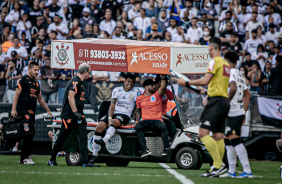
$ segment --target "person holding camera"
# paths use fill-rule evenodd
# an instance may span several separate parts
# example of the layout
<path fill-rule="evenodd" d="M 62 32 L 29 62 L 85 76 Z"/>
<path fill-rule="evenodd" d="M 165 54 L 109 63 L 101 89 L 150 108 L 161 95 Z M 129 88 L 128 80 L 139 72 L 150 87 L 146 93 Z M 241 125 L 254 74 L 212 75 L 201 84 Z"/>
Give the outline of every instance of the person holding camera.
<path fill-rule="evenodd" d="M 8 103 L 13 103 L 13 98 L 14 98 L 17 85 L 17 81 L 22 75 L 20 70 L 16 68 L 16 65 L 14 61 L 13 60 L 9 60 L 6 75 L 5 73 L 5 77 L 8 81 L 8 91 L 7 93 Z"/>
<path fill-rule="evenodd" d="M 21 154 L 19 164 L 23 164 L 34 165 L 34 163 L 31 158 L 33 138 L 34 138 L 35 132 L 34 126 L 35 122 L 35 116 L 37 101 L 47 112 L 47 116 L 53 117 L 51 112 L 41 95 L 40 88 L 38 81 L 35 79 L 38 75 L 39 70 L 39 66 L 37 62 L 31 61 L 28 66 L 28 74 L 18 79 L 16 87 L 15 95 L 13 99 L 13 104 L 12 108 L 11 117 L 17 117 L 17 119 L 21 119 L 21 121 L 23 128 L 22 132 L 23 136 L 22 135 Z"/>
<path fill-rule="evenodd" d="M 83 80 L 88 79 L 91 71 L 90 65 L 84 63 L 79 66 L 77 75 L 69 81 L 66 87 L 61 113 L 62 125 L 57 139 L 52 150 L 50 160 L 46 163 L 50 166 L 57 166 L 56 159 L 57 154 L 60 150 L 68 136 L 73 130 L 77 133 L 79 145 L 80 152 L 82 156 L 83 162 L 83 167 L 95 167 L 95 165 L 88 163 L 87 134 L 87 125 L 84 113 L 83 113 L 85 97 L 85 90 L 83 86 Z"/>

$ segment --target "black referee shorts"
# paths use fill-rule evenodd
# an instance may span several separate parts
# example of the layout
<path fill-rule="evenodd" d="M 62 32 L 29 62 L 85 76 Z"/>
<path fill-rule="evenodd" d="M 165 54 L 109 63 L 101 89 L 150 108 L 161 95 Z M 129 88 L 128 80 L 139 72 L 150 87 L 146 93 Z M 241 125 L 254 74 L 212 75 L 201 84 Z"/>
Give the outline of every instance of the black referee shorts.
<path fill-rule="evenodd" d="M 225 135 L 228 136 L 232 134 L 237 134 L 235 135 L 241 136 L 241 129 L 245 116 L 246 115 L 240 115 L 242 116 L 231 117 L 227 117 L 227 124 L 225 130 Z"/>
<path fill-rule="evenodd" d="M 228 99 L 224 97 L 209 97 L 208 100 L 208 102 L 201 115 L 200 119 L 201 123 L 200 124 L 200 128 L 208 129 L 214 133 L 225 133 L 226 120 L 228 112 L 230 107 Z"/>
<path fill-rule="evenodd" d="M 130 119 L 127 115 L 121 114 L 114 114 L 112 118 L 113 119 L 118 119 L 120 122 L 122 126 L 124 126 L 128 124 Z M 103 122 L 104 122 L 108 125 L 109 125 L 108 120 L 108 114 L 104 116 L 99 120 Z"/>

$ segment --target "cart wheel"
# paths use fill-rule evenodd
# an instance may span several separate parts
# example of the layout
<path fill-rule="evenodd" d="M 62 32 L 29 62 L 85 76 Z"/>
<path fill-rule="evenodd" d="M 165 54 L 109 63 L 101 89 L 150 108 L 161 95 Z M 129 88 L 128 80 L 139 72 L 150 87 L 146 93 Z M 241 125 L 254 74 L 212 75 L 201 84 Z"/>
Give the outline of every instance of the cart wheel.
<path fill-rule="evenodd" d="M 80 153 L 74 152 L 76 153 L 72 152 L 67 152 L 65 156 L 65 159 L 68 166 L 81 166 L 83 161 L 82 162 L 82 157 Z"/>
<path fill-rule="evenodd" d="M 109 167 L 127 167 L 129 163 L 129 161 L 124 161 L 126 160 L 120 161 L 113 161 L 115 160 L 107 162 L 106 161 L 106 165 Z"/>
<path fill-rule="evenodd" d="M 198 160 L 197 164 L 195 168 L 197 170 L 201 168 L 203 161 L 202 155 L 200 151 L 198 151 L 196 152 L 198 156 Z"/>
<path fill-rule="evenodd" d="M 175 160 L 176 160 L 176 165 L 177 165 L 179 169 L 187 169 L 185 170 L 193 169 L 197 169 L 197 166 L 199 167 L 200 164 L 198 166 L 199 159 L 197 152 L 192 148 L 188 147 L 183 147 L 185 148 L 182 148 L 177 152 Z"/>

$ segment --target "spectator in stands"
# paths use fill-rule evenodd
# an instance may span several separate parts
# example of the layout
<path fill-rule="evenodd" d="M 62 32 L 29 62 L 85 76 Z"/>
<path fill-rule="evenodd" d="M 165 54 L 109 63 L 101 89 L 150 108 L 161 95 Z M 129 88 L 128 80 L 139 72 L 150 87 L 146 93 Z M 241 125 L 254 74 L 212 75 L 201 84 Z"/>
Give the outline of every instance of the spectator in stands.
<path fill-rule="evenodd" d="M 261 26 L 262 27 L 262 31 L 264 31 L 263 27 L 263 23 L 262 22 L 258 22 L 257 19 L 257 14 L 258 13 L 254 12 L 253 11 L 251 21 L 248 22 L 245 29 L 246 31 L 246 36 L 245 40 L 247 40 L 251 38 L 252 36 L 252 30 L 254 30 L 258 28 L 258 26 Z"/>
<path fill-rule="evenodd" d="M 27 39 L 26 36 L 26 32 L 22 32 L 21 35 L 20 45 L 26 48 L 27 52 L 30 53 L 31 47 L 31 42 L 29 40 L 31 39 Z"/>
<path fill-rule="evenodd" d="M 92 71 L 92 75 L 93 79 L 92 78 L 92 83 L 95 83 L 101 81 L 109 81 L 108 72 L 106 71 Z"/>
<path fill-rule="evenodd" d="M 17 81 L 21 76 L 21 71 L 17 69 L 16 70 L 15 63 L 11 60 L 9 60 L 6 75 L 5 73 L 5 77 L 8 81 L 8 88 L 7 95 L 8 103 L 13 103 L 13 99 L 15 94 L 15 90 L 17 85 Z"/>
<path fill-rule="evenodd" d="M 160 11 L 160 15 L 158 20 L 157 23 L 160 28 L 161 28 L 161 32 L 163 33 L 169 26 L 169 19 L 167 18 L 167 14 L 165 9 L 161 9 Z"/>
<path fill-rule="evenodd" d="M 158 1 L 158 5 L 159 6 L 155 7 L 155 0 L 148 0 L 149 6 L 150 7 L 146 9 L 146 17 L 150 17 L 148 18 L 155 17 L 157 20 L 159 17 L 159 12 L 162 7 L 163 3 L 163 1 L 161 0 L 156 0 L 157 3 Z"/>
<path fill-rule="evenodd" d="M 264 34 L 263 33 L 262 27 L 260 26 L 258 26 L 257 31 L 257 39 L 261 40 L 263 43 L 266 43 L 266 38 Z"/>
<path fill-rule="evenodd" d="M 66 35 L 67 35 L 69 31 L 66 25 L 61 23 L 62 20 L 60 16 L 56 15 L 54 17 L 54 23 L 50 24 L 48 28 L 48 31 L 46 32 L 50 33 L 50 31 L 56 31 L 58 33 L 57 38 L 59 40 L 64 40 L 66 39 Z"/>
<path fill-rule="evenodd" d="M 96 36 L 94 37 L 100 38 L 100 32 L 99 25 L 98 24 L 94 24 L 93 29 L 93 34 Z"/>
<path fill-rule="evenodd" d="M 242 65 L 246 70 L 247 72 L 251 71 L 251 69 L 252 65 L 255 61 L 251 59 L 251 54 L 248 52 L 246 52 L 245 55 L 245 60 L 242 64 Z M 246 75 L 247 77 L 248 72 Z"/>
<path fill-rule="evenodd" d="M 121 35 L 125 37 L 125 38 L 129 37 L 127 35 L 129 31 L 130 32 L 132 30 L 128 30 L 128 32 L 125 30 L 125 27 L 122 21 L 117 21 L 117 23 L 116 27 L 120 27 L 121 29 Z"/>
<path fill-rule="evenodd" d="M 149 41 L 159 42 L 163 41 L 163 37 L 159 34 L 158 29 L 158 28 L 157 24 L 153 24 L 152 27 L 152 32 L 154 33 L 150 34 L 149 35 L 147 39 Z"/>
<path fill-rule="evenodd" d="M 37 17 L 41 17 L 43 15 L 42 11 L 41 11 L 39 6 L 40 0 L 33 0 L 33 6 L 29 8 L 29 12 L 28 10 L 29 15 L 29 19 L 32 25 L 35 25 L 37 21 Z"/>
<path fill-rule="evenodd" d="M 257 92 L 259 93 L 260 91 L 260 85 L 261 73 L 262 73 L 260 69 L 259 71 L 259 65 L 256 63 L 252 63 L 251 71 L 248 72 L 248 77 L 250 78 L 250 82 L 251 88 L 250 86 L 250 91 Z"/>
<path fill-rule="evenodd" d="M 58 100 L 59 104 L 62 104 L 63 102 L 64 95 L 67 84 L 72 77 L 71 70 L 65 69 L 61 69 L 59 70 L 59 74 L 58 91 Z"/>
<path fill-rule="evenodd" d="M 271 88 L 270 84 L 269 83 L 269 77 L 270 79 L 272 65 L 270 61 L 266 61 L 265 66 L 265 70 L 262 72 L 261 77 L 262 92 L 265 93 L 269 93 Z"/>
<path fill-rule="evenodd" d="M 9 49 L 10 48 L 14 46 L 13 41 L 14 37 L 15 39 L 15 34 L 13 33 L 9 33 L 7 41 L 5 41 L 2 45 L 2 49 L 3 53 L 5 53 L 6 54 Z"/>
<path fill-rule="evenodd" d="M 97 38 L 97 35 L 93 34 L 92 27 L 91 25 L 87 24 L 85 27 L 85 33 L 83 37 L 84 39 L 87 38 Z"/>
<path fill-rule="evenodd" d="M 272 68 L 271 73 L 269 80 L 269 84 L 271 85 L 271 89 L 270 92 L 275 95 L 282 95 L 282 79 L 281 81 L 282 77 L 282 55 L 278 55 L 276 58 L 278 64 L 277 65 L 275 68 Z"/>
<path fill-rule="evenodd" d="M 275 45 L 273 40 L 269 40 L 271 41 L 268 41 L 268 45 L 265 47 L 267 48 L 266 51 L 268 55 L 268 57 L 272 57 L 271 58 L 275 55 L 275 51 L 274 47 Z"/>
<path fill-rule="evenodd" d="M 112 12 L 112 19 L 115 21 L 117 21 L 117 16 L 118 18 L 120 13 L 119 10 L 119 6 L 117 0 L 104 0 L 102 3 L 101 8 L 104 13 L 106 13 L 106 9 L 110 9 Z"/>
<path fill-rule="evenodd" d="M 264 71 L 265 65 L 266 59 L 267 61 L 268 55 L 266 51 L 265 53 L 265 50 L 262 44 L 259 44 L 257 48 L 257 51 L 252 53 L 251 58 L 253 60 L 257 61 L 259 64 L 262 71 Z"/>
<path fill-rule="evenodd" d="M 157 26 L 157 32 L 159 36 L 162 36 L 161 28 L 157 25 L 157 21 L 156 17 L 152 17 L 150 18 L 151 20 L 151 25 L 146 28 L 146 33 L 145 40 L 150 36 L 153 34 L 153 28 L 152 30 L 153 25 Z"/>
<path fill-rule="evenodd" d="M 1 12 L 1 13 L 0 17 L 1 15 L 0 20 L 0 35 L 4 34 L 3 33 L 3 30 L 5 25 L 11 25 L 5 21 L 5 19 L 7 15 L 7 13 L 3 12 Z M 2 41 L 1 37 L 0 39 L 0 43 Z"/>
<path fill-rule="evenodd" d="M 40 68 L 45 65 L 45 61 L 43 57 L 43 53 L 42 49 L 38 48 L 35 50 L 35 52 L 34 56 L 29 59 L 32 60 L 38 63 Z"/>
<path fill-rule="evenodd" d="M 186 43 L 187 41 L 185 37 L 185 34 L 183 28 L 180 26 L 178 26 L 177 29 L 177 34 L 176 32 L 173 36 L 172 34 L 172 40 L 170 41 L 174 42 L 177 42 Z"/>
<path fill-rule="evenodd" d="M 122 72 L 108 72 L 109 81 L 112 82 L 120 82 L 120 73 Z"/>
<path fill-rule="evenodd" d="M 59 72 L 57 69 L 53 69 L 50 67 L 51 63 L 50 59 L 48 58 L 46 61 L 45 66 L 41 67 L 40 71 L 41 77 L 40 75 L 41 83 L 41 90 L 42 96 L 46 103 L 56 103 L 56 100 L 58 88 L 58 82 L 57 80 L 59 76 Z"/>
<path fill-rule="evenodd" d="M 121 27 L 116 27 L 111 36 L 110 35 L 110 39 L 124 39 L 126 38 L 122 35 L 121 34 Z"/>
<path fill-rule="evenodd" d="M 28 15 L 25 13 L 24 13 L 21 18 L 21 21 L 18 22 L 16 30 L 17 30 L 17 37 L 20 38 L 21 38 L 21 35 L 24 31 L 26 35 L 27 40 L 28 39 L 31 39 L 31 34 L 30 30 L 32 25 L 31 26 L 31 22 L 28 19 Z"/>
<path fill-rule="evenodd" d="M 3 29 L 3 33 L 1 35 L 0 39 L 0 43 L 4 43 L 4 42 L 8 41 L 8 37 L 9 37 L 11 27 L 10 24 L 4 24 Z"/>
<path fill-rule="evenodd" d="M 228 23 L 232 24 L 233 32 L 238 33 L 238 29 L 236 24 L 232 22 L 231 23 L 232 13 L 231 11 L 227 11 L 226 14 L 225 20 L 221 22 L 218 30 L 220 34 L 221 33 L 224 32 L 226 29 L 227 23 Z"/>
<path fill-rule="evenodd" d="M 13 41 L 14 46 L 9 48 L 7 52 L 6 60 L 11 60 L 11 56 L 12 58 L 11 53 L 12 51 L 16 51 L 18 55 L 18 58 L 25 60 L 28 60 L 28 54 L 26 48 L 22 46 L 20 46 L 20 42 L 18 38 L 14 38 Z"/>
<path fill-rule="evenodd" d="M 2 46 L 0 43 L 0 64 L 5 65 L 6 65 L 5 58 L 6 58 L 6 54 L 2 52 Z"/>
<path fill-rule="evenodd" d="M 247 14 L 244 21 L 244 23 L 245 27 L 250 20 L 251 22 L 252 17 L 252 13 L 257 13 L 257 18 L 256 18 L 258 22 L 262 22 L 263 24 L 264 20 L 264 16 L 258 13 L 258 7 L 257 5 L 253 5 L 251 9 L 253 10 Z"/>
<path fill-rule="evenodd" d="M 264 19 L 267 24 L 268 20 L 269 15 L 270 16 L 274 18 L 274 23 L 275 25 L 279 25 L 281 22 L 281 18 L 280 14 L 276 13 L 275 12 L 275 8 L 270 5 L 267 7 L 267 14 L 264 18 Z"/>
<path fill-rule="evenodd" d="M 24 60 L 21 58 L 19 58 L 18 53 L 16 51 L 12 51 L 11 54 L 11 59 L 15 64 L 15 68 L 21 71 L 22 71 L 26 64 L 25 60 Z"/>
<path fill-rule="evenodd" d="M 36 49 L 40 47 L 39 44 L 43 45 L 44 47 L 44 43 L 43 40 L 42 42 L 40 38 L 36 38 L 35 41 L 35 46 L 33 47 L 32 48 L 30 53 L 32 57 Z"/>
<path fill-rule="evenodd" d="M 239 67 L 239 70 L 241 74 L 244 78 L 247 86 L 249 85 L 249 80 L 248 75 L 247 77 L 248 72 L 244 66 L 243 65 Z"/>
<path fill-rule="evenodd" d="M 175 19 L 171 18 L 170 21 L 170 28 L 169 26 L 166 30 L 169 32 L 170 32 L 171 35 L 175 34 L 176 32 L 177 34 L 177 23 Z"/>
<path fill-rule="evenodd" d="M 111 12 L 106 12 L 105 15 L 105 20 L 102 21 L 99 26 L 100 30 L 103 31 L 107 32 L 110 36 L 111 35 L 116 26 L 116 22 L 110 18 L 112 18 Z"/>
<path fill-rule="evenodd" d="M 87 25 L 91 25 L 92 27 L 95 22 L 96 24 L 96 20 L 92 17 L 90 15 L 90 9 L 87 7 L 86 6 L 83 10 L 83 16 L 84 17 L 80 18 L 79 23 L 80 21 L 80 26 L 82 29 L 83 34 L 85 34 L 85 26 Z"/>
<path fill-rule="evenodd" d="M 218 20 L 218 16 L 216 10 L 211 6 L 211 2 L 209 0 L 205 0 L 203 6 L 198 13 L 198 16 L 199 20 L 204 21 L 206 20 L 204 19 L 208 19 L 207 20 L 206 26 L 211 26 L 212 32 L 214 32 L 214 21 Z M 204 14 L 204 18 L 203 16 Z M 206 17 L 205 16 L 206 14 Z"/>
<path fill-rule="evenodd" d="M 184 12 L 187 11 L 188 13 L 188 18 L 189 20 L 195 17 L 197 17 L 198 13 L 198 12 L 197 8 L 193 7 L 192 1 L 190 0 L 185 0 L 185 8 L 181 9 L 180 16 L 180 18 L 183 18 L 184 16 Z"/>
<path fill-rule="evenodd" d="M 141 30 L 137 30 L 137 40 L 140 41 L 144 41 L 143 36 L 143 31 Z"/>
<path fill-rule="evenodd" d="M 39 36 L 39 33 L 40 29 L 44 29 L 44 33 L 45 31 L 45 29 L 43 25 L 44 20 L 43 16 L 40 16 L 36 18 L 36 23 L 32 24 L 33 26 L 31 28 L 31 35 L 32 39 L 34 39 Z"/>
<path fill-rule="evenodd" d="M 178 23 L 178 26 L 181 26 L 185 33 L 186 31 L 187 33 L 188 28 L 190 28 L 192 26 L 191 23 L 190 19 L 189 18 L 188 19 L 189 15 L 188 11 L 184 11 L 184 15 L 183 16 Z"/>
<path fill-rule="evenodd" d="M 55 22 L 54 18 L 56 17 L 54 16 L 60 16 L 62 19 L 63 17 L 61 10 L 61 8 L 62 7 L 58 6 L 58 0 L 52 0 L 51 6 L 50 4 L 49 7 L 50 12 L 49 15 L 51 19 L 51 21 L 54 21 Z"/>
<path fill-rule="evenodd" d="M 171 33 L 168 31 L 166 31 L 163 33 L 164 37 L 163 35 L 164 39 L 164 42 L 171 42 L 172 38 Z"/>
<path fill-rule="evenodd" d="M 130 10 L 134 9 L 134 6 L 135 0 L 123 0 L 122 3 L 122 11 L 124 12 L 128 12 Z"/>
<path fill-rule="evenodd" d="M 257 30 L 255 29 L 251 31 L 251 39 L 246 40 L 245 45 L 244 43 L 244 48 L 242 60 L 244 59 L 244 56 L 246 52 L 247 52 L 251 53 L 256 52 L 257 48 L 259 44 L 263 44 L 262 40 L 258 39 L 257 38 Z"/>
<path fill-rule="evenodd" d="M 201 39 L 203 36 L 203 31 L 201 27 L 197 27 L 197 18 L 193 18 L 191 22 L 192 26 L 192 27 L 189 28 L 187 32 L 188 39 L 188 43 L 197 44 L 199 44 L 200 37 Z"/>
<path fill-rule="evenodd" d="M 78 39 L 82 39 L 81 28 L 79 27 L 75 27 L 72 35 L 71 35 L 66 39 L 71 40 Z"/>
<path fill-rule="evenodd" d="M 130 21 L 128 18 L 128 13 L 124 11 L 123 11 L 121 15 L 121 19 L 118 19 L 126 26 Z"/>
<path fill-rule="evenodd" d="M 272 65 L 275 66 L 276 66 L 277 62 L 276 58 L 279 54 L 280 56 L 280 51 L 281 47 L 278 45 L 276 45 L 274 49 L 275 53 L 272 59 Z"/>
<path fill-rule="evenodd" d="M 280 31 L 279 33 L 278 40 L 278 44 L 277 44 L 281 49 L 282 45 L 282 33 Z"/>
<path fill-rule="evenodd" d="M 11 31 L 16 34 L 17 33 L 16 30 L 17 24 L 20 20 L 23 13 L 24 13 L 24 9 L 23 11 L 19 2 L 15 2 L 12 10 L 11 10 L 6 18 L 7 19 L 8 19 L 10 24 L 12 25 L 12 29 Z"/>
<path fill-rule="evenodd" d="M 269 31 L 269 27 L 272 23 L 274 26 L 274 31 L 279 31 L 278 26 L 274 24 L 274 18 L 273 17 L 269 17 L 268 19 L 268 23 L 266 24 L 265 25 L 265 30 L 266 32 Z"/>
<path fill-rule="evenodd" d="M 135 18 L 134 22 L 133 20 L 133 24 L 136 28 L 137 26 L 138 31 L 140 28 L 143 32 L 143 37 L 144 39 L 146 35 L 146 31 L 147 27 L 151 26 L 151 21 L 149 17 L 146 17 L 146 10 L 143 8 L 141 8 L 140 11 L 140 17 Z"/>
<path fill-rule="evenodd" d="M 85 6 L 87 1 L 83 0 L 69 0 L 68 2 L 72 11 L 71 16 L 72 21 L 74 18 L 78 18 L 78 19 L 82 17 L 82 11 L 84 7 Z"/>
<path fill-rule="evenodd" d="M 241 13 L 238 15 L 237 19 L 238 17 L 238 35 L 240 42 L 244 42 L 245 40 L 245 26 L 247 25 L 244 25 L 245 21 L 245 18 L 247 14 L 246 10 L 246 6 L 241 6 Z"/>
<path fill-rule="evenodd" d="M 209 43 L 210 37 L 211 39 L 210 33 L 210 29 L 208 27 L 204 27 L 203 31 L 203 35 L 202 39 L 201 37 L 199 41 L 200 45 L 208 45 Z"/>
<path fill-rule="evenodd" d="M 219 18 L 219 21 L 222 22 L 225 20 L 226 20 L 226 13 L 227 11 L 231 11 L 232 13 L 232 17 L 231 21 L 233 21 L 237 19 L 237 13 L 238 12 L 234 11 L 234 2 L 229 2 L 228 7 L 226 10 L 221 11 L 221 14 Z"/>
<path fill-rule="evenodd" d="M 98 4 L 97 5 L 98 0 L 91 0 L 90 12 L 90 16 L 94 18 L 96 23 L 100 24 L 98 23 L 100 23 L 103 16 L 103 13 Z"/>
<path fill-rule="evenodd" d="M 128 38 L 128 39 L 133 40 L 137 40 L 137 28 L 135 27 L 133 27 L 132 30 L 133 35 Z"/>
<path fill-rule="evenodd" d="M 212 25 L 209 21 L 208 23 L 207 14 L 203 14 L 201 17 L 201 21 L 198 21 L 197 26 L 198 27 L 202 27 L 203 30 L 205 28 L 203 27 L 208 27 L 212 32 L 213 28 Z"/>
<path fill-rule="evenodd" d="M 229 22 L 226 23 L 225 32 L 224 30 L 221 34 L 220 32 L 220 38 L 223 44 L 226 43 L 230 42 L 231 34 L 234 33 L 235 33 L 233 27 L 233 23 Z M 238 40 L 240 39 L 236 38 L 236 42 L 240 41 Z"/>
<path fill-rule="evenodd" d="M 80 27 L 80 23 L 78 18 L 75 18 L 71 24 L 71 28 L 67 36 L 67 37 L 72 35 L 74 31 L 75 28 Z"/>
<path fill-rule="evenodd" d="M 234 32 L 230 34 L 230 42 L 228 43 L 229 42 L 225 43 L 225 44 L 228 50 L 232 50 L 236 52 L 237 52 L 237 53 L 240 57 L 242 54 L 242 47 L 240 43 L 238 42 L 238 38 L 236 32 L 235 34 Z"/>
<path fill-rule="evenodd" d="M 44 7 L 43 18 L 44 16 L 44 22 L 43 23 L 44 27 L 47 26 L 48 28 L 48 25 L 52 24 L 52 20 L 51 22 L 52 18 L 50 16 L 50 11 L 49 7 Z"/>
<path fill-rule="evenodd" d="M 3 102 L 3 97 L 6 91 L 6 86 L 5 71 L 5 67 L 0 61 L 0 102 Z"/>
<path fill-rule="evenodd" d="M 134 7 L 134 9 L 129 10 L 128 13 L 128 19 L 133 22 L 134 22 L 135 18 L 140 17 L 140 11 L 142 3 L 142 1 L 136 0 L 135 0 Z"/>
<path fill-rule="evenodd" d="M 173 0 L 172 5 L 168 8 L 170 17 L 171 19 L 175 19 L 177 23 L 180 19 L 180 13 L 182 8 L 183 10 L 183 6 L 179 3 L 179 0 Z"/>
<path fill-rule="evenodd" d="M 275 26 L 274 24 L 270 24 L 269 26 L 269 30 L 265 35 L 267 41 L 271 40 L 274 41 L 275 44 L 279 43 L 278 42 L 279 33 L 275 31 Z"/>

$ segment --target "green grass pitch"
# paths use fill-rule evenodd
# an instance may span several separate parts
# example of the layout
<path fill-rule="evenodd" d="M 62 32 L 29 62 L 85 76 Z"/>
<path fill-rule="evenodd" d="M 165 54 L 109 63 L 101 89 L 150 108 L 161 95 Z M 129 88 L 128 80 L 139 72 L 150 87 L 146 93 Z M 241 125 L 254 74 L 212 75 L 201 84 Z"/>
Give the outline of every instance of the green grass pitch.
<path fill-rule="evenodd" d="M 50 156 L 31 156 L 36 165 L 18 165 L 19 156 L 6 156 L 0 155 L 0 184 L 78 184 L 105 184 L 174 184 L 182 183 L 161 166 L 158 163 L 130 162 L 128 167 L 108 167 L 104 164 L 99 164 L 102 166 L 98 168 L 93 168 L 73 167 L 67 166 L 63 157 L 57 157 L 58 167 L 51 167 L 46 164 Z M 196 184 L 249 184 L 253 183 L 258 184 L 277 184 L 282 183 L 279 169 L 282 162 L 256 161 L 251 161 L 251 168 L 255 177 L 250 179 L 224 178 L 200 178 L 199 175 L 204 173 L 209 168 L 209 164 L 204 164 L 200 170 L 178 170 L 175 164 L 166 164 L 168 165 L 177 172 L 183 175 L 187 178 L 191 180 Z M 242 172 L 242 168 L 240 165 L 237 170 Z"/>

